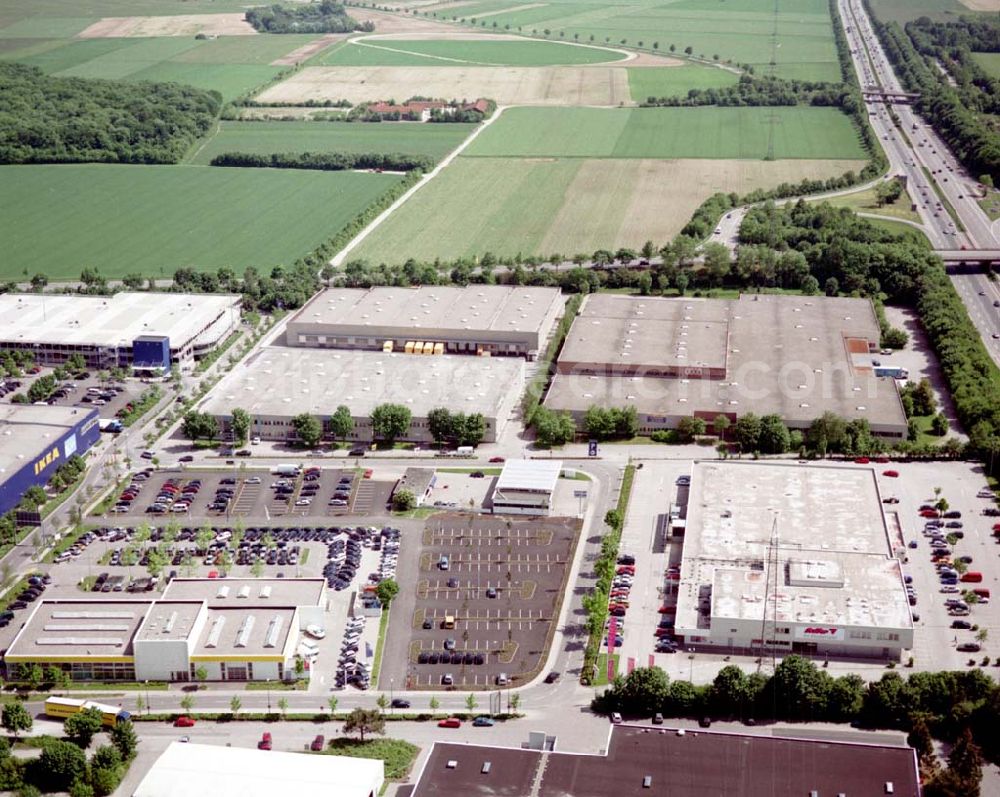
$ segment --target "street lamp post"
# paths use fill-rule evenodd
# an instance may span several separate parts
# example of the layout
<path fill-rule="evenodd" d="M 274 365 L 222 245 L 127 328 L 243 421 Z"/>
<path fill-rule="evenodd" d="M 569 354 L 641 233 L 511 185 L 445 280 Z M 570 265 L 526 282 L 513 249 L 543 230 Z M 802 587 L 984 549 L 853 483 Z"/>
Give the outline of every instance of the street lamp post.
<path fill-rule="evenodd" d="M 393 693 L 394 679 L 390 677 L 390 710 L 394 709 L 393 708 Z"/>
<path fill-rule="evenodd" d="M 266 683 L 267 698 L 268 706 L 268 712 L 270 715 L 271 711 L 270 688 L 270 678 L 266 678 Z"/>
<path fill-rule="evenodd" d="M 145 680 L 146 696 L 146 707 L 147 715 L 151 713 L 150 699 L 149 690 L 149 683 L 148 679 Z"/>

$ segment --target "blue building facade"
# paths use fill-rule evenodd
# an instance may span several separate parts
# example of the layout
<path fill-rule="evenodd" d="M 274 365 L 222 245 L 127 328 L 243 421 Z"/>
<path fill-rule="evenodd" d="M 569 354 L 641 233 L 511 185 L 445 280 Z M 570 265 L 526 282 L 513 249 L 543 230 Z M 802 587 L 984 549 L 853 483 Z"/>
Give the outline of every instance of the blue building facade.
<path fill-rule="evenodd" d="M 75 423 L 54 440 L 46 442 L 45 446 L 19 468 L 7 476 L 0 484 L 0 515 L 17 507 L 27 489 L 35 485 L 44 486 L 60 466 L 74 455 L 82 455 L 94 445 L 100 436 L 98 410 L 94 409 L 85 413 L 81 410 L 81 419 Z"/>
<path fill-rule="evenodd" d="M 146 370 L 159 371 L 163 373 L 169 372 L 171 364 L 170 341 L 168 336 L 152 335 L 143 335 L 133 340 L 132 364 L 133 368 L 139 370 Z"/>

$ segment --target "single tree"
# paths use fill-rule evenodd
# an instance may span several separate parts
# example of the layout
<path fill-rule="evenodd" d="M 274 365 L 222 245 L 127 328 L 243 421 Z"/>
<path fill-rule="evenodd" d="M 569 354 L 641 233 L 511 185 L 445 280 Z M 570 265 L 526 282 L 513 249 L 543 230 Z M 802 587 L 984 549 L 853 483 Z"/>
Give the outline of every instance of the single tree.
<path fill-rule="evenodd" d="M 21 731 L 27 731 L 31 729 L 33 725 L 33 718 L 22 703 L 18 702 L 4 704 L 0 718 L 0 724 L 17 738 Z"/>
<path fill-rule="evenodd" d="M 327 702 L 330 712 L 331 716 L 335 714 L 338 706 L 339 701 L 337 697 L 332 695 L 328 697 Z"/>
<path fill-rule="evenodd" d="M 478 702 L 476 698 L 474 693 L 469 693 L 465 700 L 465 705 L 468 712 L 472 714 L 478 706 Z"/>
<path fill-rule="evenodd" d="M 358 733 L 361 741 L 363 742 L 366 734 L 374 733 L 383 734 L 385 727 L 385 720 L 380 711 L 356 708 L 347 717 L 343 726 L 343 732 L 347 734 Z"/>
<path fill-rule="evenodd" d="M 196 668 L 195 673 L 195 677 L 199 682 L 203 682 L 207 680 L 208 676 L 208 669 L 203 665 L 201 665 Z"/>
<path fill-rule="evenodd" d="M 410 427 L 412 419 L 412 413 L 406 406 L 394 404 L 382 404 L 373 410 L 371 416 L 371 423 L 373 435 L 388 445 L 392 445 L 396 440 L 405 437 Z"/>
<path fill-rule="evenodd" d="M 87 748 L 96 734 L 100 732 L 103 726 L 103 717 L 101 711 L 95 708 L 88 708 L 67 718 L 64 723 L 64 732 L 67 737 L 83 749 Z"/>
<path fill-rule="evenodd" d="M 308 448 L 314 448 L 320 443 L 323 433 L 323 427 L 319 420 L 314 416 L 308 413 L 302 413 L 293 417 L 291 421 L 292 426 L 302 444 Z"/>
<path fill-rule="evenodd" d="M 138 739 L 132 721 L 118 721 L 109 732 L 109 735 L 112 743 L 118 750 L 121 756 L 124 761 L 130 761 L 134 756 L 137 750 L 138 744 Z"/>
<path fill-rule="evenodd" d="M 194 705 L 194 697 L 190 694 L 185 694 L 180 701 L 180 705 L 184 712 L 189 712 L 193 709 Z"/>
<path fill-rule="evenodd" d="M 249 413 L 245 410 L 241 408 L 234 408 L 231 412 L 231 428 L 233 436 L 233 444 L 238 447 L 243 446 L 248 440 L 252 423 L 252 419 Z"/>
<path fill-rule="evenodd" d="M 283 717 L 286 716 L 289 705 L 288 699 L 284 697 L 280 697 L 277 701 L 278 707 L 281 712 Z"/>
<path fill-rule="evenodd" d="M 380 711 L 384 712 L 389 705 L 389 700 L 387 696 L 383 693 L 379 694 L 376 700 L 376 704 L 380 710 Z"/>
<path fill-rule="evenodd" d="M 436 712 L 440 705 L 440 701 L 435 697 L 432 696 L 429 701 L 429 707 L 432 712 Z"/>
<path fill-rule="evenodd" d="M 376 590 L 376 594 L 382 606 L 387 608 L 399 592 L 399 585 L 393 578 L 388 578 L 380 582 Z"/>
<path fill-rule="evenodd" d="M 348 407 L 341 404 L 330 418 L 329 427 L 331 433 L 335 440 L 345 440 L 352 434 L 354 427 L 354 420 Z"/>
<path fill-rule="evenodd" d="M 412 491 L 405 489 L 399 489 L 394 492 L 392 498 L 392 506 L 395 511 L 408 511 L 416 508 L 416 499 Z"/>

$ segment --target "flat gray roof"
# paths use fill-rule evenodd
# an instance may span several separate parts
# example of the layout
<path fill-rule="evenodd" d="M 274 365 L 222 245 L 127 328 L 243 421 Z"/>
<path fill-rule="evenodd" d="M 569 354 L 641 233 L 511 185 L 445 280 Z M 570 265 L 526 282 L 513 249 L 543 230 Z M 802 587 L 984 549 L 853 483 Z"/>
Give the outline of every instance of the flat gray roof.
<path fill-rule="evenodd" d="M 912 627 L 899 561 L 894 556 L 873 469 L 869 467 L 707 461 L 694 463 L 689 491 L 676 619 L 677 629 L 698 629 L 700 591 L 707 585 L 712 585 L 712 617 L 762 621 L 765 604 L 776 608 L 778 621 L 897 628 Z M 775 598 L 765 603 L 766 568 L 774 528 L 777 534 L 778 560 L 782 575 Z"/>
<path fill-rule="evenodd" d="M 369 289 L 327 289 L 318 294 L 289 321 L 289 328 L 299 323 L 357 327 L 387 328 L 404 328 L 412 331 L 415 340 L 420 338 L 420 328 L 538 333 L 556 306 L 563 301 L 557 288 L 485 285 L 471 285 L 466 287 L 430 286 L 412 288 L 376 287 Z"/>
<path fill-rule="evenodd" d="M 293 607 L 321 605 L 325 594 L 325 580 L 321 578 L 230 578 L 221 579 L 195 578 L 175 578 L 168 584 L 163 596 L 165 600 L 181 601 L 188 600 L 205 601 L 210 609 L 233 606 L 238 608 L 244 606 L 262 607 L 269 606 Z"/>
<path fill-rule="evenodd" d="M 725 377 L 720 379 L 685 378 L 613 374 L 613 367 L 623 362 L 615 353 L 619 344 L 610 345 L 602 336 L 602 325 L 587 327 L 588 315 L 579 317 L 572 328 L 581 332 L 572 351 L 585 360 L 590 346 L 589 362 L 608 365 L 591 373 L 556 373 L 544 402 L 553 409 L 583 412 L 591 405 L 612 406 L 634 405 L 640 414 L 676 418 L 700 413 L 763 414 L 776 413 L 789 423 L 803 427 L 827 410 L 847 419 L 866 418 L 875 431 L 905 431 L 906 421 L 894 379 L 874 377 L 869 346 L 879 342 L 879 328 L 870 301 L 863 299 L 749 294 L 737 300 L 704 300 L 701 304 L 685 299 L 615 297 L 653 307 L 651 315 L 667 314 L 658 302 L 691 309 L 691 320 L 672 322 L 704 327 L 688 330 L 694 340 L 703 343 L 715 332 L 719 338 L 706 344 L 713 353 L 722 341 L 728 347 Z M 704 305 L 710 302 L 728 315 L 728 324 L 694 320 L 711 314 Z M 697 345 L 687 345 L 688 363 L 704 360 Z M 676 351 L 660 359 L 664 362 L 676 359 Z M 650 350 L 650 341 L 645 339 L 639 351 Z"/>
<path fill-rule="evenodd" d="M 130 657 L 132 653 L 132 640 L 151 606 L 151 602 L 142 600 L 98 600 L 88 599 L 41 599 L 35 605 L 27 621 L 11 643 L 6 654 L 7 661 L 50 659 L 65 657 L 90 657 L 96 660 L 106 660 L 110 657 Z"/>
<path fill-rule="evenodd" d="M 175 641 L 188 639 L 205 605 L 203 601 L 197 600 L 182 601 L 176 600 L 158 600 L 151 603 L 145 620 L 135 635 L 135 640 L 146 641 Z"/>
<path fill-rule="evenodd" d="M 253 416 L 290 417 L 306 411 L 324 418 L 331 416 L 339 404 L 347 405 L 355 418 L 367 417 L 377 405 L 395 402 L 409 407 L 415 418 L 424 417 L 433 408 L 445 406 L 452 410 L 495 417 L 510 390 L 520 388 L 525 364 L 522 359 L 445 355 L 423 356 L 355 350 L 316 349 L 272 346 L 262 350 L 244 363 L 237 365 L 210 393 L 200 409 L 218 416 L 228 416 L 234 406 L 244 407 Z"/>
<path fill-rule="evenodd" d="M 84 296 L 41 294 L 0 294 L 0 340 L 23 346 L 39 343 L 110 347 L 131 346 L 134 339 L 142 335 L 167 335 L 175 349 L 194 338 L 227 310 L 237 312 L 241 299 L 239 295 L 154 292 L 121 292 L 111 296 Z"/>
<path fill-rule="evenodd" d="M 4 479 L 47 450 L 52 446 L 53 442 L 77 424 L 91 416 L 96 420 L 98 416 L 97 410 L 73 407 L 0 404 L 0 482 Z"/>
<path fill-rule="evenodd" d="M 728 303 L 714 300 L 688 298 L 676 300 L 646 297 L 639 298 L 609 294 L 595 294 L 587 296 L 580 313 L 567 336 L 559 358 L 561 362 L 615 364 L 652 367 L 661 366 L 726 368 L 729 316 Z"/>
<path fill-rule="evenodd" d="M 496 492 L 516 491 L 537 492 L 553 492 L 556 486 L 562 469 L 562 460 L 537 460 L 516 459 L 506 461 L 496 484 Z"/>
<path fill-rule="evenodd" d="M 299 632 L 294 626 L 296 609 L 284 606 L 269 608 L 259 603 L 255 606 L 217 606 L 210 609 L 203 627 L 191 650 L 192 659 L 199 657 L 212 658 L 220 656 L 243 655 L 271 655 L 281 658 L 289 632 Z"/>

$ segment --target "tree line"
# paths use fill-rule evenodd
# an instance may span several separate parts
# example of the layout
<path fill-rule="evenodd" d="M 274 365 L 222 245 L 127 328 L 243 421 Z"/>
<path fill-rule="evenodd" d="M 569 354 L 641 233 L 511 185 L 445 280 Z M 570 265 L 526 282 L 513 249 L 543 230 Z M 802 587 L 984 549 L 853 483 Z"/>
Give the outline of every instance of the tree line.
<path fill-rule="evenodd" d="M 988 175 L 994 183 L 1000 176 L 1000 139 L 989 122 L 977 109 L 986 93 L 981 86 L 991 87 L 988 93 L 992 97 L 995 88 L 992 80 L 983 79 L 961 83 L 956 88 L 927 60 L 940 56 L 947 57 L 946 49 L 936 43 L 934 28 L 926 25 L 908 25 L 906 31 L 895 22 L 884 23 L 871 13 L 870 3 L 865 0 L 876 32 L 882 43 L 888 58 L 895 68 L 905 88 L 921 95 L 915 104 L 916 109 L 931 123 L 963 165 L 976 175 Z M 975 69 L 972 59 L 963 59 L 963 68 L 968 71 Z M 919 42 L 925 53 L 919 52 L 911 35 Z"/>
<path fill-rule="evenodd" d="M 891 669 L 878 680 L 866 683 L 857 673 L 836 677 L 799 655 L 785 656 L 770 676 L 759 672 L 748 674 L 736 665 L 723 666 L 711 684 L 699 686 L 683 680 L 673 680 L 659 667 L 638 667 L 626 676 L 618 676 L 611 687 L 593 700 L 592 709 L 604 713 L 615 711 L 645 717 L 658 712 L 668 716 L 735 720 L 854 723 L 865 728 L 891 728 L 909 732 L 909 743 L 917 750 L 926 797 L 974 797 L 979 794 L 982 758 L 995 763 L 1000 759 L 1000 737 L 994 732 L 1000 719 L 1000 686 L 980 669 L 952 672 L 914 672 L 905 677 Z M 934 736 L 954 745 L 945 770 L 938 767 L 932 742 Z"/>
<path fill-rule="evenodd" d="M 251 8 L 245 12 L 245 19 L 257 30 L 264 33 L 281 34 L 324 33 L 347 33 L 355 31 L 372 32 L 375 25 L 369 21 L 360 23 L 348 15 L 344 5 L 330 0 L 322 0 L 318 3 L 295 6 L 286 6 L 275 4 L 265 7 Z"/>
<path fill-rule="evenodd" d="M 355 169 L 397 171 L 426 171 L 433 167 L 435 161 L 427 156 L 396 153 L 345 153 L 341 152 L 323 153 L 275 153 L 269 154 L 229 152 L 215 156 L 209 165 L 221 167 L 306 169 L 316 170 L 337 171 Z"/>
<path fill-rule="evenodd" d="M 759 77 L 743 73 L 735 85 L 702 89 L 690 89 L 687 94 L 661 97 L 649 96 L 641 106 L 646 107 L 689 107 L 710 105 L 727 106 L 787 106 L 806 105 L 828 107 L 844 107 L 851 89 L 843 84 L 797 80 L 788 80 L 771 76 Z"/>
<path fill-rule="evenodd" d="M 210 129 L 221 107 L 221 97 L 218 93 L 172 83 L 129 82 L 49 76 L 37 68 L 12 62 L 0 62 L 0 164 L 82 162 L 165 164 L 179 162 L 193 143 Z"/>

